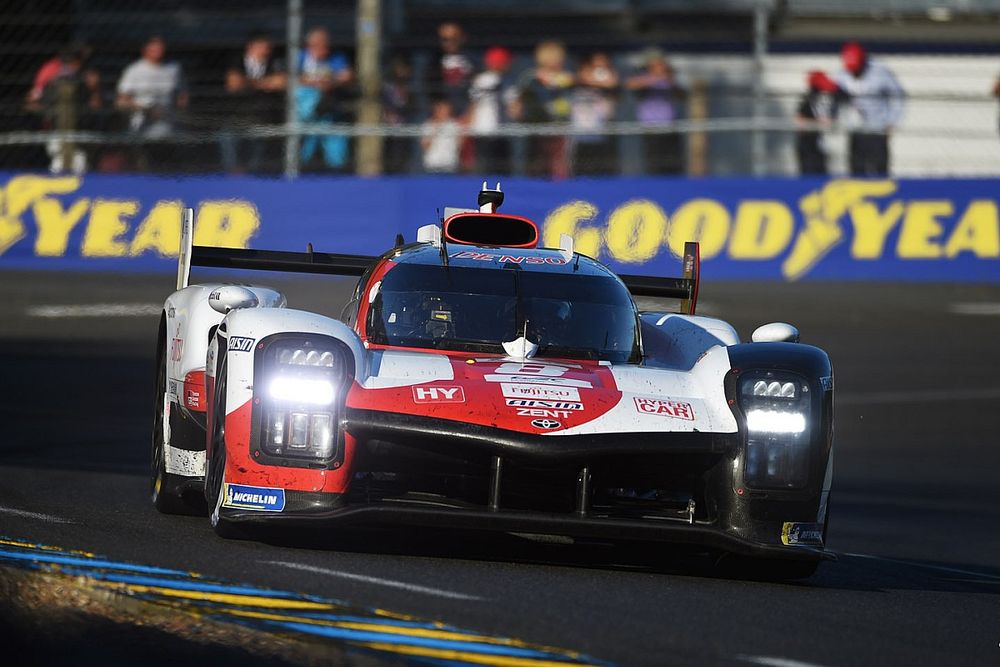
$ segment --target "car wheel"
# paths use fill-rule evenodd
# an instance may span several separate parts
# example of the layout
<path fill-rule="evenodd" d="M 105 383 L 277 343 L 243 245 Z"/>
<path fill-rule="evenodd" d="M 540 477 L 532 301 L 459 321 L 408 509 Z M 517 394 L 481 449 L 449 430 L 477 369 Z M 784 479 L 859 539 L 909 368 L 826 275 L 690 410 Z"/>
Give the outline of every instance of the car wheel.
<path fill-rule="evenodd" d="M 226 388 L 224 379 L 216 385 L 217 395 L 223 398 L 212 397 L 215 402 L 214 422 L 212 436 L 212 454 L 208 466 L 206 481 L 206 499 L 211 510 L 209 514 L 209 520 L 213 529 L 218 536 L 231 539 L 245 538 L 245 531 L 223 517 L 221 511 L 225 495 L 225 477 L 226 455 L 224 436 L 225 406 L 224 398 Z"/>
<path fill-rule="evenodd" d="M 169 400 L 166 393 L 165 329 L 161 327 L 160 338 L 157 348 L 157 367 L 153 406 L 150 491 L 150 497 L 155 508 L 162 513 L 171 514 L 194 514 L 195 508 L 185 501 L 181 490 L 183 478 L 166 472 L 165 450 L 166 430 L 168 423 Z"/>

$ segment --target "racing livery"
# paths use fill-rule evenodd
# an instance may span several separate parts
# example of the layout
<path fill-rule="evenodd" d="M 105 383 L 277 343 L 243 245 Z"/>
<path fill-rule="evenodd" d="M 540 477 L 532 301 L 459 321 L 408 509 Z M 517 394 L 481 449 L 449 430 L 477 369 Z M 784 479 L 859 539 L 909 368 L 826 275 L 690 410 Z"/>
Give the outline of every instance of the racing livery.
<path fill-rule="evenodd" d="M 182 229 L 177 291 L 166 300 L 160 326 L 153 436 L 152 499 L 162 512 L 208 511 L 213 527 L 223 536 L 239 534 L 256 524 L 289 523 L 323 526 L 419 525 L 604 539 L 687 543 L 712 551 L 774 561 L 787 576 L 807 576 L 823 558 L 832 470 L 832 366 L 824 351 L 799 343 L 796 328 L 779 322 L 759 327 L 748 344 L 723 320 L 696 315 L 699 265 L 696 243 L 686 245 L 682 279 L 616 275 L 597 261 L 573 251 L 571 238 L 563 235 L 559 248 L 538 248 L 538 228 L 531 220 L 497 212 L 504 194 L 483 187 L 477 209 L 447 209 L 439 224 L 421 227 L 413 244 L 402 240 L 380 257 L 192 247 L 190 214 Z M 335 317 L 287 308 L 283 294 L 269 287 L 217 284 L 187 285 L 191 265 L 361 276 L 348 305 Z M 640 312 L 633 296 L 680 298 L 679 312 Z"/>

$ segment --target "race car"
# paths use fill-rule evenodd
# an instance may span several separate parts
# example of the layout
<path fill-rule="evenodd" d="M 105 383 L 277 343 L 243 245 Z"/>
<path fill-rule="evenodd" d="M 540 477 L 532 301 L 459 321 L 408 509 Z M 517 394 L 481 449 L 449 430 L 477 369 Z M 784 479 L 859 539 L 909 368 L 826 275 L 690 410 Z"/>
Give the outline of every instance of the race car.
<path fill-rule="evenodd" d="M 686 244 L 681 279 L 617 275 L 594 259 L 574 251 L 572 237 L 563 234 L 558 248 L 539 248 L 539 227 L 528 218 L 499 212 L 505 193 L 483 186 L 477 208 L 447 209 L 437 223 L 420 227 L 412 244 L 397 236 L 395 246 L 378 257 L 192 246 L 191 211 L 183 217 L 177 291 L 167 298 L 160 321 L 153 425 L 151 493 L 155 508 L 168 513 L 207 510 L 216 533 L 229 537 L 263 525 L 315 526 L 317 530 L 404 525 L 567 537 L 580 540 L 667 542 L 774 564 L 790 577 L 807 576 L 831 553 L 824 548 L 832 473 L 833 371 L 826 352 L 800 342 L 792 325 L 772 322 L 757 329 L 746 344 L 725 321 L 696 315 L 700 267 L 697 243 Z M 279 290 L 255 285 L 188 284 L 191 266 L 361 276 L 340 317 L 291 309 Z M 636 296 L 679 299 L 679 312 L 641 312 Z"/>

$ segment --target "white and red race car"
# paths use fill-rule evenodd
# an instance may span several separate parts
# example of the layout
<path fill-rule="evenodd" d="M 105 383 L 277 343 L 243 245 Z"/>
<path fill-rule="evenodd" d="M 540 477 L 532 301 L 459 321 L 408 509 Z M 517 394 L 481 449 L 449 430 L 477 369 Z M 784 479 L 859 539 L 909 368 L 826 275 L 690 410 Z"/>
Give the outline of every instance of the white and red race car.
<path fill-rule="evenodd" d="M 538 227 L 528 219 L 497 212 L 503 194 L 483 187 L 477 209 L 449 209 L 440 223 L 419 228 L 417 242 L 397 245 L 379 257 L 191 247 L 191 215 L 185 215 L 177 290 L 166 300 L 160 323 L 152 456 L 151 499 L 162 512 L 188 512 L 206 503 L 215 531 L 226 536 L 265 523 L 372 526 L 396 523 L 604 539 L 691 543 L 709 550 L 779 561 L 789 576 L 806 576 L 830 553 L 824 550 L 832 466 L 832 366 L 824 351 L 799 343 L 795 327 L 778 322 L 760 327 L 746 344 L 725 321 L 694 315 L 698 286 L 697 244 L 687 244 L 683 279 L 617 276 L 597 261 L 573 251 L 571 238 L 564 236 L 559 248 L 537 248 Z M 191 265 L 361 276 L 341 318 L 287 308 L 283 294 L 268 287 L 187 283 Z M 639 312 L 632 295 L 680 298 L 682 312 Z"/>

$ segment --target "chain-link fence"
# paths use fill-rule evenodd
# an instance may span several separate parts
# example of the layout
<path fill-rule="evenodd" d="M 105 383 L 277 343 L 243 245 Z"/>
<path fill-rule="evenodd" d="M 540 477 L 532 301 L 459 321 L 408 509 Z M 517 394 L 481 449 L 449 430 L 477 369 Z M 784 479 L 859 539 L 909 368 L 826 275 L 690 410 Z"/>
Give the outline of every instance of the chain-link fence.
<path fill-rule="evenodd" d="M 892 73 L 903 91 L 894 102 L 886 89 L 853 93 L 833 88 L 842 66 L 835 44 L 799 45 L 799 53 L 765 55 L 768 22 L 754 22 L 752 12 L 734 12 L 709 23 L 699 14 L 671 9 L 672 24 L 647 15 L 655 30 L 615 14 L 620 3 L 552 3 L 526 16 L 527 2 L 487 11 L 480 3 L 378 1 L 344 2 L 240 0 L 125 2 L 121 0 L 11 0 L 0 11 L 0 168 L 83 172 L 279 174 L 320 173 L 472 173 L 553 177 L 649 174 L 744 175 L 857 172 L 858 134 L 873 135 L 876 154 L 886 131 L 892 173 L 900 175 L 1000 175 L 995 87 L 1000 61 L 989 55 L 876 54 L 871 60 Z M 899 106 L 878 125 L 863 124 L 872 105 Z M 809 78 L 811 71 L 827 72 L 829 79 Z"/>

